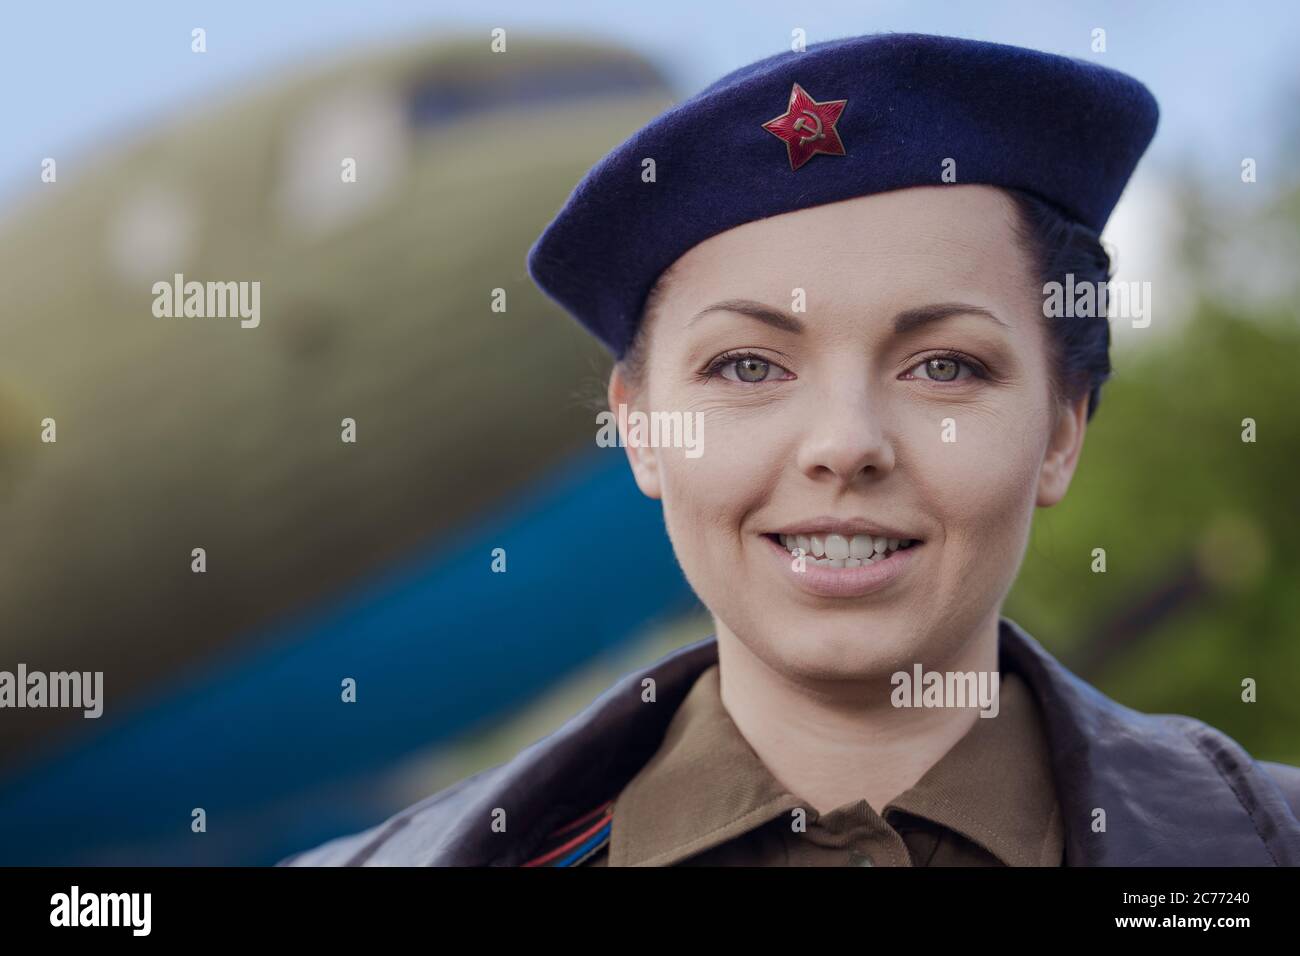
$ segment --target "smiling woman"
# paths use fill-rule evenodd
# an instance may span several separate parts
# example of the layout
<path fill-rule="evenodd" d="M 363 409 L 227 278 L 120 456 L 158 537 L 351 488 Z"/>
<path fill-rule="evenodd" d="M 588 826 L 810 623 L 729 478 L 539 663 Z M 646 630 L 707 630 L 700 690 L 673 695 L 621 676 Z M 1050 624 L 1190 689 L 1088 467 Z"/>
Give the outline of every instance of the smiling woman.
<path fill-rule="evenodd" d="M 670 449 L 628 448 L 639 488 L 663 502 L 667 528 L 683 572 L 716 621 L 722 701 L 740 731 L 774 775 L 821 809 L 861 799 L 879 808 L 909 788 L 972 727 L 974 711 L 954 708 L 937 717 L 893 710 L 886 688 L 900 661 L 956 672 L 996 672 L 999 610 L 1024 553 L 1034 507 L 1055 504 L 1064 495 L 1080 451 L 1088 397 L 1055 403 L 1049 331 L 1036 303 L 1037 271 L 1016 238 L 1016 210 L 993 186 L 967 185 L 903 189 L 811 207 L 745 224 L 701 242 L 680 259 L 643 332 L 644 365 L 634 387 L 616 366 L 610 385 L 610 403 L 705 412 L 709 439 L 704 456 L 689 463 Z M 773 534 L 806 536 L 815 561 L 801 569 Z M 793 292 L 807 303 L 804 315 L 775 315 Z M 736 308 L 741 295 L 766 304 L 763 309 Z M 919 542 L 906 549 L 888 549 L 889 539 Z"/>
<path fill-rule="evenodd" d="M 1300 863 L 1300 769 L 1255 760 L 1227 735 L 1191 717 L 1141 715 L 1110 700 L 1064 668 L 1001 610 L 1022 563 L 1034 513 L 1066 497 L 1109 367 L 1107 318 L 1045 316 L 1044 286 L 1059 281 L 1105 282 L 1110 263 L 1097 237 L 1156 128 L 1156 104 L 1141 83 L 1096 65 L 991 43 L 893 34 L 833 41 L 743 67 L 651 123 L 594 167 L 529 253 L 533 279 L 614 352 L 609 408 L 698 416 L 707 426 L 701 452 L 630 441 L 625 450 L 639 490 L 659 501 L 681 570 L 712 617 L 716 634 L 622 680 L 563 728 L 510 761 L 433 796 L 380 827 L 297 856 L 291 862 L 540 865 L 1292 865 Z"/>

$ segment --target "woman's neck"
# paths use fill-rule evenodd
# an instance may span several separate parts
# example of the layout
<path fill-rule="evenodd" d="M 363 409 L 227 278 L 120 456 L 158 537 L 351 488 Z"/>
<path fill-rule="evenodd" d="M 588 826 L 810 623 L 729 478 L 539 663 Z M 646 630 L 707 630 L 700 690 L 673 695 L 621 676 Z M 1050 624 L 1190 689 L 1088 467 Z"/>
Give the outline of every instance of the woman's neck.
<path fill-rule="evenodd" d="M 822 813 L 864 798 L 878 812 L 899 795 L 913 786 L 972 726 L 980 711 L 974 707 L 896 707 L 891 702 L 893 670 L 862 681 L 801 682 L 770 667 L 717 621 L 722 702 L 742 735 L 781 784 Z M 991 673 L 998 671 L 998 613 L 994 613 L 949 660 L 926 662 L 926 671 Z"/>

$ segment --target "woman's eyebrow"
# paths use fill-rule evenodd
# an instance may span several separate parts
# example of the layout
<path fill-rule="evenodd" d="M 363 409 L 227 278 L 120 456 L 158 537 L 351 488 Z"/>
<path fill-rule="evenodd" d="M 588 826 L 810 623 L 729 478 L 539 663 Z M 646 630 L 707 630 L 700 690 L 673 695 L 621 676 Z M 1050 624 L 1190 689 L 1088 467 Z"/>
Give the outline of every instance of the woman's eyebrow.
<path fill-rule="evenodd" d="M 923 326 L 958 315 L 971 315 L 985 317 L 1006 328 L 1011 328 L 1008 324 L 992 312 L 982 307 L 958 302 L 932 304 L 911 308 L 897 314 L 893 319 L 894 334 L 903 335 Z M 715 312 L 732 312 L 745 315 L 787 332 L 799 334 L 805 330 L 803 324 L 791 314 L 752 300 L 733 299 L 715 303 L 702 310 L 689 320 L 687 324 L 691 325 L 706 315 Z"/>
<path fill-rule="evenodd" d="M 752 300 L 732 299 L 716 303 L 705 308 L 690 319 L 686 325 L 691 325 L 706 315 L 715 312 L 733 312 L 749 316 L 781 330 L 797 334 L 804 332 L 804 325 L 792 315 Z"/>
<path fill-rule="evenodd" d="M 897 314 L 894 319 L 894 334 L 901 335 L 911 332 L 918 328 L 958 315 L 970 315 L 984 317 L 1010 330 L 1009 324 L 990 311 L 982 307 L 956 302 L 948 302 L 922 306 L 906 310 Z"/>

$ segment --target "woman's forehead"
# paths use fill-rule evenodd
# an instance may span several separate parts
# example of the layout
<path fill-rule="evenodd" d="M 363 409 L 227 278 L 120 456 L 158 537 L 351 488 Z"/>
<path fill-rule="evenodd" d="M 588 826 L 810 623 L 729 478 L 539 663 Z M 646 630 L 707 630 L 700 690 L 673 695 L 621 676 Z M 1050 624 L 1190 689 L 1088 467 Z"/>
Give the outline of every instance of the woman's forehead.
<path fill-rule="evenodd" d="M 778 305 L 800 295 L 814 296 L 824 304 L 843 299 L 908 297 L 912 292 L 938 286 L 953 289 L 1030 283 L 1025 254 L 1016 237 L 1014 207 L 1002 191 L 979 185 L 903 189 L 817 206 L 747 223 L 714 236 L 687 251 L 669 270 L 661 293 L 678 306 L 712 297 L 763 293 Z"/>

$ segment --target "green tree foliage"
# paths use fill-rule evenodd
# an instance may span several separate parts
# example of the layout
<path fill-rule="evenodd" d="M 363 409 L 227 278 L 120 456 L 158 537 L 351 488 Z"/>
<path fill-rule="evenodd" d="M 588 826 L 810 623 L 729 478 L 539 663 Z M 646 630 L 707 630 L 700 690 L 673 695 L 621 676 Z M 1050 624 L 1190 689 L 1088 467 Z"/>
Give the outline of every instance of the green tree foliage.
<path fill-rule="evenodd" d="M 1156 316 L 1155 321 L 1179 322 L 1150 346 L 1114 356 L 1115 372 L 1087 435 L 1083 457 L 1068 497 L 1057 507 L 1039 512 L 1026 560 L 1005 610 L 1069 663 L 1090 660 L 1079 672 L 1117 700 L 1142 711 L 1190 714 L 1226 731 L 1258 757 L 1300 764 L 1300 592 L 1300 526 L 1296 506 L 1296 467 L 1300 457 L 1300 330 L 1292 294 L 1271 307 L 1225 296 L 1205 268 L 1216 260 L 1213 242 L 1188 242 L 1184 251 L 1197 250 L 1186 281 L 1197 283 L 1197 302 L 1188 316 Z M 1100 657 L 1086 652 L 1107 642 L 1118 622 L 1189 571 L 1199 587 Z M 1216 227 L 1220 235 L 1238 227 L 1247 236 L 1300 235 L 1300 204 L 1294 191 L 1246 221 Z M 1092 572 L 1094 547 L 1106 549 L 1107 573 Z M 1250 677 L 1257 685 L 1258 702 L 1244 703 L 1242 682 Z M 1242 441 L 1244 419 L 1256 422 L 1255 442 Z"/>

